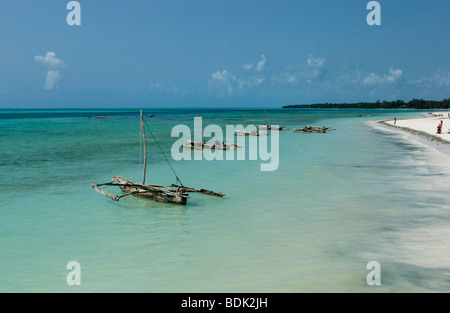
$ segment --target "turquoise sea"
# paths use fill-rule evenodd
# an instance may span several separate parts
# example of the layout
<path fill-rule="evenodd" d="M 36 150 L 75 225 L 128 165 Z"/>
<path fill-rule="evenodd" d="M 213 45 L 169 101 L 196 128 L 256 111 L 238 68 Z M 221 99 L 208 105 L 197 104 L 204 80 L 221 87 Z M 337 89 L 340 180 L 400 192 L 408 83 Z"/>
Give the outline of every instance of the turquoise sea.
<path fill-rule="evenodd" d="M 129 197 L 115 202 L 95 192 L 89 184 L 109 182 L 114 174 L 138 181 L 142 179 L 139 109 L 123 110 L 0 110 L 0 292 L 375 292 L 447 292 L 450 287 L 450 197 L 446 180 L 448 159 L 440 159 L 425 145 L 408 140 L 402 134 L 370 126 L 373 120 L 420 116 L 427 113 L 421 111 L 353 110 L 302 110 L 307 124 L 332 127 L 337 130 L 324 134 L 296 134 L 291 129 L 304 126 L 299 110 L 267 110 L 270 122 L 291 128 L 280 133 L 280 161 L 278 169 L 272 172 L 260 172 L 260 160 L 173 161 L 170 157 L 171 146 L 179 138 L 171 138 L 171 129 L 181 123 L 193 127 L 195 115 L 202 115 L 204 126 L 244 124 L 244 111 L 250 124 L 264 124 L 264 109 L 180 109 L 145 109 L 146 120 L 184 185 L 226 193 L 224 199 L 194 194 L 186 207 Z M 175 177 L 151 136 L 147 135 L 149 143 L 148 183 L 175 184 Z M 81 266 L 81 286 L 70 286 L 66 283 L 67 263 L 77 261 Z M 370 271 L 366 267 L 371 260 L 381 264 L 381 286 L 369 286 L 365 280 Z"/>

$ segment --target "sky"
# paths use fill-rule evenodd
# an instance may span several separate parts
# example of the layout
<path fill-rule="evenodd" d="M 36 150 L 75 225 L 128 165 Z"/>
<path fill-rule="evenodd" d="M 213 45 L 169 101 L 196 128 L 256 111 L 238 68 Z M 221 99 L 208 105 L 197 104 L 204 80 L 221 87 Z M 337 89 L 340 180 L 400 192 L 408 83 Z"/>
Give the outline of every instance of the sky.
<path fill-rule="evenodd" d="M 439 100 L 450 97 L 450 23 L 448 17 L 450 0 L 379 0 L 381 25 L 369 25 L 367 18 L 374 8 L 366 9 L 370 1 L 362 0 L 133 0 L 79 0 L 81 25 L 69 25 L 66 18 L 74 12 L 66 0 L 0 0 L 0 108 L 131 108 L 146 107 L 169 108 L 192 107 L 224 108 L 231 107 L 278 107 L 295 104 L 390 101 L 400 99 L 406 101 L 416 98 Z"/>

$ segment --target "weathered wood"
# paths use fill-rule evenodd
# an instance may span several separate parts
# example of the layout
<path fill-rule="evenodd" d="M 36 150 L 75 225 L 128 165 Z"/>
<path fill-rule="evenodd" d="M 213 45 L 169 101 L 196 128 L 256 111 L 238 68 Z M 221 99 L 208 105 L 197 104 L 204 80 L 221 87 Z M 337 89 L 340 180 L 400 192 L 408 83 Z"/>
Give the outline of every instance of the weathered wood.
<path fill-rule="evenodd" d="M 223 142 L 215 143 L 204 143 L 196 142 L 189 140 L 187 140 L 188 144 L 183 144 L 182 147 L 198 150 L 210 149 L 213 150 L 217 149 L 218 150 L 230 150 L 236 148 L 242 148 L 241 146 L 234 144 L 228 144 Z"/>
<path fill-rule="evenodd" d="M 303 129 L 294 128 L 294 132 L 297 133 L 327 133 L 325 132 L 334 130 L 333 128 L 325 127 L 305 126 L 307 127 L 301 128 Z"/>
<path fill-rule="evenodd" d="M 160 187 L 151 187 L 153 186 L 139 184 L 119 176 L 113 176 L 113 182 L 117 184 L 123 192 L 135 195 L 135 196 L 154 200 L 160 202 L 171 203 L 185 205 L 189 196 L 183 191 L 178 188 L 174 189 L 167 189 Z"/>
<path fill-rule="evenodd" d="M 101 194 L 105 195 L 107 197 L 115 201 L 119 201 L 120 197 L 105 190 L 97 186 L 98 185 L 91 184 L 91 187 L 96 191 Z"/>
<path fill-rule="evenodd" d="M 185 192 L 191 192 L 200 193 L 204 194 L 209 195 L 220 197 L 224 197 L 225 195 L 225 194 L 204 189 L 197 189 L 189 187 L 183 186 L 183 187 L 173 184 L 172 187 L 183 188 L 184 188 Z"/>
<path fill-rule="evenodd" d="M 145 185 L 138 183 L 136 183 L 119 176 L 115 176 L 115 182 L 111 182 L 95 185 L 96 186 L 111 186 L 124 187 L 140 189 L 144 192 L 153 190 L 158 189 L 166 189 L 166 191 L 175 193 L 180 191 L 183 187 L 183 191 L 188 193 L 191 192 L 207 194 L 222 197 L 225 195 L 219 192 L 216 192 L 204 189 L 197 189 L 189 187 L 173 184 L 169 186 L 154 184 Z"/>
<path fill-rule="evenodd" d="M 259 136 L 264 135 L 262 136 L 268 135 L 267 133 L 256 131 L 238 130 L 235 133 L 236 136 Z"/>
<path fill-rule="evenodd" d="M 204 144 L 199 142 L 195 142 L 190 140 L 187 140 L 188 143 L 187 144 L 183 144 L 182 147 L 187 148 L 198 150 L 203 150 L 204 146 Z"/>
<path fill-rule="evenodd" d="M 204 189 L 199 189 L 172 184 L 171 186 L 167 186 L 155 184 L 146 185 L 134 182 L 119 176 L 114 176 L 112 182 L 95 185 L 91 184 L 92 187 L 98 192 L 110 198 L 115 201 L 119 201 L 123 197 L 131 195 L 155 200 L 160 202 L 173 203 L 185 205 L 188 198 L 188 193 L 199 193 L 212 196 L 223 197 L 226 195 L 222 193 Z M 99 187 L 100 186 L 115 186 L 120 188 L 126 194 L 119 196 L 115 195 Z"/>

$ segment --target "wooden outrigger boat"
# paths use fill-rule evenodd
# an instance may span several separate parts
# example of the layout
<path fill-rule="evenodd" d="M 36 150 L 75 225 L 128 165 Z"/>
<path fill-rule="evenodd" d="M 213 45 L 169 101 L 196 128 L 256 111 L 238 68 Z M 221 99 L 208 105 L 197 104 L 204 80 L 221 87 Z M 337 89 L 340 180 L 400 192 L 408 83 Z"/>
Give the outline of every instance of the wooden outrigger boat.
<path fill-rule="evenodd" d="M 213 143 L 201 143 L 189 140 L 186 141 L 189 143 L 181 145 L 184 146 L 182 147 L 198 150 L 210 149 L 211 150 L 232 150 L 236 148 L 241 148 L 241 146 L 234 144 L 229 144 L 222 142 L 217 141 Z"/>
<path fill-rule="evenodd" d="M 239 130 L 235 131 L 235 135 L 238 136 L 255 136 L 268 135 L 268 134 L 263 132 L 257 131 L 252 131 L 246 130 L 247 126 L 247 121 L 246 114 L 244 111 L 245 123 L 245 129 L 243 130 Z"/>
<path fill-rule="evenodd" d="M 277 125 L 270 125 L 268 120 L 267 113 L 268 112 L 264 111 L 265 112 L 266 120 L 266 125 L 259 125 L 259 129 L 262 130 L 276 130 L 280 131 L 284 130 L 288 130 L 290 129 L 286 127 L 282 127 Z"/>
<path fill-rule="evenodd" d="M 200 115 L 199 117 L 200 126 L 202 137 L 202 142 L 197 142 L 189 140 L 187 140 L 187 144 L 183 144 L 182 147 L 197 150 L 207 150 L 205 149 L 214 150 L 232 150 L 238 148 L 242 148 L 241 146 L 234 144 L 230 144 L 223 142 L 217 141 L 213 143 L 210 142 L 206 143 L 204 137 L 203 132 L 203 128 L 201 122 Z"/>
<path fill-rule="evenodd" d="M 295 128 L 292 130 L 296 133 L 326 133 L 327 131 L 331 131 L 335 130 L 335 129 L 328 127 L 324 127 L 308 126 L 305 121 L 302 112 L 300 112 L 302 116 L 302 119 L 304 123 L 305 127 L 303 128 Z"/>
<path fill-rule="evenodd" d="M 171 186 L 167 186 L 154 184 L 146 184 L 147 148 L 147 142 L 145 134 L 145 129 L 143 116 L 141 111 L 141 120 L 144 143 L 144 168 L 143 183 L 138 183 L 120 176 L 115 175 L 111 182 L 100 184 L 91 184 L 91 187 L 96 191 L 115 201 L 118 201 L 122 198 L 131 195 L 160 202 L 186 205 L 189 198 L 189 193 L 200 193 L 220 197 L 224 197 L 223 193 L 202 189 L 198 189 L 187 187 L 183 185 L 161 149 L 160 149 L 170 166 L 175 175 L 178 184 L 172 184 Z M 118 186 L 124 194 L 119 196 L 101 188 L 103 186 Z"/>
<path fill-rule="evenodd" d="M 302 129 L 294 128 L 294 132 L 297 133 L 327 133 L 325 132 L 330 131 L 335 130 L 332 128 L 324 127 L 306 126 Z"/>

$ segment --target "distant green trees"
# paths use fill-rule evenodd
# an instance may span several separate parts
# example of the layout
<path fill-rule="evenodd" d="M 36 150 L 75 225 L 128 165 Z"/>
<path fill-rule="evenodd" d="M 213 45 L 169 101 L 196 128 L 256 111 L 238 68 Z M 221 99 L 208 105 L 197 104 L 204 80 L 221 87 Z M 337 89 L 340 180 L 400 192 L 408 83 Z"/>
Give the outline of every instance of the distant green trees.
<path fill-rule="evenodd" d="M 413 99 L 408 102 L 402 100 L 390 101 L 378 101 L 374 103 L 365 102 L 351 103 L 325 103 L 319 104 L 297 105 L 289 105 L 281 107 L 283 108 L 328 108 L 351 109 L 420 109 L 424 110 L 439 109 L 450 109 L 450 98 L 439 101 L 419 99 Z"/>

